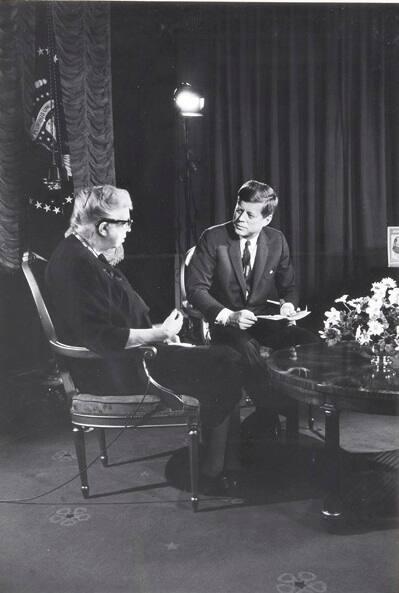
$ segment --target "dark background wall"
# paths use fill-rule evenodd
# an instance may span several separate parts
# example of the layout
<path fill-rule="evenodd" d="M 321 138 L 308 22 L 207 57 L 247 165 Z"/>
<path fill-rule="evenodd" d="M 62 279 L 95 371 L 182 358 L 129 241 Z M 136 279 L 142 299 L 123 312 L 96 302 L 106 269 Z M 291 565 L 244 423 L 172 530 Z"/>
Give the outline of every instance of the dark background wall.
<path fill-rule="evenodd" d="M 115 143 L 115 159 L 117 183 L 130 192 L 134 202 L 134 225 L 125 245 L 126 257 L 123 268 L 136 288 L 151 305 L 153 318 L 157 319 L 172 306 L 174 297 L 173 272 L 175 244 L 175 150 L 176 118 L 172 98 L 173 90 L 176 86 L 175 41 L 163 19 L 162 11 L 156 7 L 128 6 L 119 3 L 112 7 L 111 24 L 112 46 L 112 75 Z"/>
<path fill-rule="evenodd" d="M 188 226 L 178 209 L 185 209 L 181 179 L 182 155 L 182 124 L 173 107 L 172 94 L 177 82 L 188 81 L 203 91 L 206 102 L 204 118 L 189 122 L 190 142 L 196 167 L 189 207 L 192 227 L 181 242 L 184 249 L 191 245 L 206 226 L 224 221 L 232 212 L 238 186 L 251 176 L 269 182 L 280 192 L 281 204 L 273 225 L 282 227 L 292 248 L 301 293 L 304 301 L 324 307 L 343 290 L 364 291 L 373 276 L 386 272 L 386 226 L 399 224 L 397 190 L 397 141 L 399 137 L 399 89 L 397 67 L 399 19 L 397 7 L 345 4 L 337 5 L 178 3 L 124 3 L 112 5 L 113 91 L 117 182 L 131 190 L 135 201 L 137 223 L 128 242 L 125 269 L 152 306 L 156 318 L 173 306 L 173 272 L 171 258 L 181 226 Z"/>
<path fill-rule="evenodd" d="M 284 5 L 241 3 L 162 3 L 112 2 L 110 7 L 111 27 L 112 88 L 116 182 L 133 195 L 135 224 L 126 243 L 126 259 L 122 266 L 133 284 L 149 304 L 154 322 L 161 320 L 174 305 L 175 257 L 178 236 L 182 250 L 192 244 L 205 227 L 223 221 L 231 214 L 238 186 L 251 176 L 270 182 L 281 192 L 281 210 L 273 224 L 281 225 L 292 247 L 303 300 L 322 309 L 345 290 L 364 292 L 370 280 L 386 274 L 386 225 L 399 225 L 398 176 L 399 115 L 398 52 L 399 26 L 398 7 L 383 5 Z M 14 365 L 30 364 L 41 352 L 40 334 L 23 278 L 18 273 L 3 274 L 0 308 L 1 360 Z M 192 225 L 187 232 L 187 206 L 184 202 L 182 178 L 184 157 L 182 119 L 176 114 L 172 98 L 177 83 L 187 80 L 202 91 L 206 101 L 204 117 L 189 122 L 190 143 L 195 166 L 189 210 Z"/>
<path fill-rule="evenodd" d="M 173 94 L 178 83 L 186 81 L 206 93 L 209 86 L 209 60 L 212 55 L 212 15 L 219 12 L 205 4 L 193 6 L 175 3 L 124 3 L 112 3 L 111 10 L 113 106 L 114 110 L 115 162 L 117 183 L 130 191 L 134 202 L 134 225 L 126 243 L 126 258 L 122 266 L 126 274 L 151 307 L 152 318 L 158 322 L 175 304 L 175 280 L 178 268 L 175 258 L 176 251 L 184 250 L 193 244 L 198 236 L 198 229 L 202 229 L 212 223 L 211 205 L 205 196 L 209 196 L 209 149 L 206 144 L 209 137 L 209 117 L 187 121 L 193 164 L 189 211 L 186 212 L 183 177 L 185 156 L 183 120 L 174 107 Z M 187 231 L 193 219 L 195 229 Z"/>

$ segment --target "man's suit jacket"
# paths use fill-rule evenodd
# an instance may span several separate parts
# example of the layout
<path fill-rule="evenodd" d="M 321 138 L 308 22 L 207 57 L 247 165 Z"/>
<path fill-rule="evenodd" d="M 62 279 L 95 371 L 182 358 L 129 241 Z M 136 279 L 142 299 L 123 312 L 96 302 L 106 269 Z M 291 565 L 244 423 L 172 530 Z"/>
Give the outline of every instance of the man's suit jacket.
<path fill-rule="evenodd" d="M 270 308 L 265 301 L 277 293 L 278 297 L 297 306 L 298 300 L 295 284 L 295 277 L 287 242 L 282 232 L 268 226 L 263 228 L 259 235 L 253 273 L 252 290 L 246 299 L 246 286 L 241 262 L 240 241 L 234 230 L 233 224 L 229 222 L 206 229 L 200 239 L 187 270 L 187 298 L 193 306 L 202 312 L 208 321 L 213 322 L 220 311 L 224 308 L 235 310 L 248 309 L 260 315 Z"/>

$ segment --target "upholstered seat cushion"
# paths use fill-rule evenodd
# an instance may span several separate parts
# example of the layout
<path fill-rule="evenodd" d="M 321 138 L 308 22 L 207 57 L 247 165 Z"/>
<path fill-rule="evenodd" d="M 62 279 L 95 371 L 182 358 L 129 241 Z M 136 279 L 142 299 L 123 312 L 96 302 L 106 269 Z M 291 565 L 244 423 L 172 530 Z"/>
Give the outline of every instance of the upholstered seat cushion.
<path fill-rule="evenodd" d="M 89 394 L 79 394 L 73 397 L 72 402 L 71 411 L 72 415 L 76 414 L 83 415 L 123 417 L 128 417 L 133 415 L 141 417 L 155 411 L 160 403 L 160 397 L 153 395 L 110 396 L 100 396 Z"/>
<path fill-rule="evenodd" d="M 182 403 L 181 408 L 175 409 L 166 408 L 157 395 L 99 396 L 91 394 L 76 394 L 72 400 L 71 411 L 72 423 L 90 426 L 129 426 L 136 425 L 138 420 L 151 418 L 151 422 L 157 420 L 156 424 L 162 424 L 162 420 L 166 420 L 175 417 L 185 417 L 199 414 L 199 401 L 189 396 L 180 396 Z"/>

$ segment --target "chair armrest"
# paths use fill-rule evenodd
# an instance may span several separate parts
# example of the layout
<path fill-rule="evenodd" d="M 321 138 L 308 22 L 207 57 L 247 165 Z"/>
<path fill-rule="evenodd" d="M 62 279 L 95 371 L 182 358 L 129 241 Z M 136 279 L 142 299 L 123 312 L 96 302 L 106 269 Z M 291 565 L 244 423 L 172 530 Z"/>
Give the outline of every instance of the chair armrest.
<path fill-rule="evenodd" d="M 178 394 L 157 382 L 152 376 L 148 368 L 147 362 L 155 358 L 157 354 L 156 346 L 138 346 L 113 353 L 112 358 L 119 359 L 127 359 L 136 360 L 139 366 L 141 372 L 143 384 L 147 386 L 147 391 L 155 395 L 159 396 L 164 406 L 176 410 L 184 408 L 191 409 L 195 413 L 199 408 L 199 404 L 198 400 L 192 397 Z M 84 347 L 72 346 L 51 339 L 50 343 L 51 347 L 56 354 L 62 357 L 78 359 L 100 359 L 104 357 Z"/>
<path fill-rule="evenodd" d="M 149 372 L 144 360 L 143 360 L 149 382 L 149 390 L 150 392 L 159 396 L 164 406 L 174 410 L 178 410 L 184 408 L 188 411 L 191 410 L 192 413 L 199 413 L 200 402 L 194 397 L 176 393 L 172 390 L 159 383 L 153 378 Z"/>
<path fill-rule="evenodd" d="M 55 354 L 69 358 L 82 359 L 98 359 L 102 357 L 94 352 L 84 347 L 74 346 L 68 345 L 58 341 L 59 340 L 48 340 L 51 348 Z"/>
<path fill-rule="evenodd" d="M 181 304 L 182 309 L 185 315 L 189 319 L 189 323 L 193 324 L 193 320 L 196 320 L 197 326 L 199 329 L 199 336 L 201 344 L 206 345 L 210 344 L 211 340 L 210 331 L 210 324 L 205 318 L 203 314 L 191 304 L 188 300 L 184 300 Z"/>
<path fill-rule="evenodd" d="M 58 341 L 59 340 L 50 340 L 50 345 L 52 349 L 56 354 L 70 358 L 85 359 L 101 359 L 103 356 L 85 347 L 68 345 Z M 156 348 L 153 346 L 138 346 L 136 347 L 126 349 L 112 353 L 112 358 L 116 358 L 120 359 L 131 358 L 138 356 L 141 358 L 145 357 L 152 358 L 156 356 L 157 352 Z"/>
<path fill-rule="evenodd" d="M 186 300 L 181 303 L 181 307 L 183 311 L 187 316 L 192 317 L 193 317 L 204 320 L 205 319 L 202 313 L 192 305 L 189 301 Z"/>

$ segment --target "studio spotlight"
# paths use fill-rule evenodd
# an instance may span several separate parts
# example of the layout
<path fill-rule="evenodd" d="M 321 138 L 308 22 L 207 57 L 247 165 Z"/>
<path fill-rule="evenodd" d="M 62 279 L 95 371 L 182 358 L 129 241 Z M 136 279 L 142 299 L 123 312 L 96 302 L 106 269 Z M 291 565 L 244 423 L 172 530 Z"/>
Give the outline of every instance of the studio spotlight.
<path fill-rule="evenodd" d="M 205 102 L 204 98 L 194 91 L 192 87 L 189 83 L 182 83 L 174 90 L 174 101 L 178 109 L 183 117 L 201 117 Z"/>

